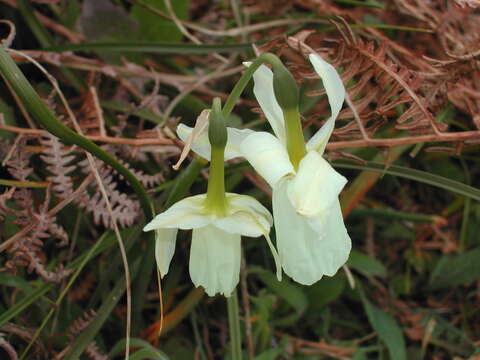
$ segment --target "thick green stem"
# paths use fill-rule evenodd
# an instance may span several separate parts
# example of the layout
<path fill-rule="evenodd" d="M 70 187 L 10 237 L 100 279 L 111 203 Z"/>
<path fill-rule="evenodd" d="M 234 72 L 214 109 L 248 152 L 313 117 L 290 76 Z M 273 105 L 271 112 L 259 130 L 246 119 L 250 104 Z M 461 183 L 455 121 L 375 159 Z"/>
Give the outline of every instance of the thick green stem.
<path fill-rule="evenodd" d="M 283 111 L 285 120 L 286 127 L 287 149 L 289 156 L 291 162 L 296 170 L 298 170 L 299 163 L 306 153 L 306 149 L 304 137 L 299 112 L 297 107 L 293 109 L 287 109 Z"/>
<path fill-rule="evenodd" d="M 212 147 L 210 169 L 206 202 L 206 207 L 211 211 L 217 215 L 224 216 L 226 212 L 226 199 L 225 194 L 224 171 L 224 148 Z"/>
<path fill-rule="evenodd" d="M 239 307 L 238 302 L 237 291 L 236 289 L 232 292 L 231 296 L 227 298 L 227 305 L 228 313 L 229 327 L 231 347 L 231 360 L 242 360 L 242 343 L 240 327 L 239 312 Z"/>

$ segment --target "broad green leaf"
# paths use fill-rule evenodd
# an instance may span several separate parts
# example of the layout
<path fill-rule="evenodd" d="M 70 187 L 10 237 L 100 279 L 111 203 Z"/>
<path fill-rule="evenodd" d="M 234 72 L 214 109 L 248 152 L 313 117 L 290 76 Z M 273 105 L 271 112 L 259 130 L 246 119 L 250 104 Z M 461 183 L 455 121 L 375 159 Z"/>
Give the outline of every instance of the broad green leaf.
<path fill-rule="evenodd" d="M 390 355 L 390 360 L 407 360 L 406 347 L 404 337 L 402 331 L 394 317 L 373 305 L 370 302 L 365 295 L 363 290 L 360 285 L 358 288 L 362 301 L 365 310 L 370 324 L 384 344 L 386 345 Z"/>
<path fill-rule="evenodd" d="M 82 31 L 88 41 L 136 40 L 138 37 L 138 25 L 136 21 L 132 19 L 123 7 L 114 5 L 110 0 L 84 0 L 82 8 L 82 13 L 79 20 Z"/>
<path fill-rule="evenodd" d="M 277 348 L 273 349 L 270 349 L 256 356 L 255 356 L 254 360 L 274 360 L 279 359 L 279 356 L 285 351 L 282 349 Z"/>
<path fill-rule="evenodd" d="M 367 255 L 357 251 L 352 250 L 347 264 L 349 267 L 367 275 L 383 277 L 387 276 L 387 271 L 384 265 L 379 261 Z"/>
<path fill-rule="evenodd" d="M 319 281 L 310 286 L 306 287 L 305 291 L 308 297 L 309 301 L 309 312 L 318 310 L 327 305 L 333 302 L 338 299 L 343 292 L 346 282 L 345 277 L 337 275 L 333 277 L 324 277 Z"/>
<path fill-rule="evenodd" d="M 429 284 L 432 289 L 437 289 L 450 287 L 472 282 L 480 279 L 480 247 L 477 248 L 458 255 L 443 255 L 437 263 L 431 274 Z"/>
<path fill-rule="evenodd" d="M 143 39 L 151 41 L 174 42 L 179 42 L 182 38 L 182 34 L 173 21 L 161 17 L 145 8 L 138 5 L 133 5 L 131 15 L 140 23 L 140 30 Z M 185 0 L 171 0 L 171 3 L 173 11 L 178 18 L 183 20 L 187 19 L 189 5 L 189 1 Z M 167 15 L 168 13 L 164 0 L 142 0 L 143 3 L 152 7 Z"/>
<path fill-rule="evenodd" d="M 291 281 L 284 277 L 281 282 L 278 281 L 275 275 L 271 272 L 258 267 L 250 269 L 250 272 L 256 275 L 268 288 L 292 307 L 295 309 L 295 313 L 275 321 L 276 325 L 287 325 L 296 321 L 304 312 L 308 306 L 308 299 L 300 286 L 293 283 Z"/>

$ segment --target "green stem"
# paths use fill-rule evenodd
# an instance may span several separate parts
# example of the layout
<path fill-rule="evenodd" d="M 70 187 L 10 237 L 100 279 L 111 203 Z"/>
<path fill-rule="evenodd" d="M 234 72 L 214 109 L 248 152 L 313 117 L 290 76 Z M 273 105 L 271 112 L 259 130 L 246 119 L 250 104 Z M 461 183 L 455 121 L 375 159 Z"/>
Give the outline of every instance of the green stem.
<path fill-rule="evenodd" d="M 289 156 L 290 160 L 297 171 L 300 162 L 306 153 L 306 149 L 304 137 L 299 112 L 297 107 L 293 109 L 287 109 L 283 110 L 285 120 L 286 128 L 287 149 Z"/>
<path fill-rule="evenodd" d="M 239 310 L 237 292 L 236 288 L 232 293 L 230 297 L 227 298 L 227 306 L 228 312 L 229 328 L 231 344 L 231 360 L 242 360 L 241 334 L 240 329 Z"/>
<path fill-rule="evenodd" d="M 221 215 L 225 215 L 226 209 L 225 185 L 224 178 L 224 148 L 220 148 L 212 146 L 211 155 L 210 174 L 209 172 L 208 187 L 206 201 L 206 207 L 214 213 Z"/>
<path fill-rule="evenodd" d="M 262 64 L 266 62 L 271 63 L 279 60 L 274 54 L 268 53 L 262 53 L 258 58 L 253 61 L 243 74 L 232 90 L 223 107 L 222 113 L 227 122 L 229 116 L 240 96 L 255 72 Z"/>

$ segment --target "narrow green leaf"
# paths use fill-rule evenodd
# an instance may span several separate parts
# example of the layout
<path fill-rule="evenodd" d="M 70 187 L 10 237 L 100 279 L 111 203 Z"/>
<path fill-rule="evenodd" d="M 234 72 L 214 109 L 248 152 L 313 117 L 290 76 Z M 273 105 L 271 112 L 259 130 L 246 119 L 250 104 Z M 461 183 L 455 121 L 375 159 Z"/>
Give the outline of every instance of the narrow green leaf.
<path fill-rule="evenodd" d="M 138 348 L 138 351 L 136 351 L 129 356 L 129 360 L 155 359 L 156 360 L 168 360 L 169 358 L 166 354 L 152 346 L 149 342 L 139 338 L 130 338 L 130 344 L 132 348 Z M 119 355 L 123 353 L 125 349 L 125 339 L 123 339 L 116 343 L 108 355 L 108 359 L 112 359 Z"/>
<path fill-rule="evenodd" d="M 85 329 L 75 340 L 65 358 L 65 360 L 77 360 L 97 334 L 119 301 L 126 290 L 125 285 L 125 278 L 123 275 L 116 283 L 114 287 L 108 295 L 98 310 L 97 315 Z M 140 260 L 138 260 L 132 264 L 130 268 L 131 269 L 132 277 L 135 276 L 140 264 Z"/>
<path fill-rule="evenodd" d="M 14 317 L 19 314 L 26 308 L 37 301 L 41 297 L 51 289 L 52 289 L 52 285 L 42 284 L 34 291 L 17 302 L 14 306 L 10 307 L 7 311 L 0 315 L 0 326 L 1 326 Z"/>
<path fill-rule="evenodd" d="M 395 165 L 388 166 L 384 164 L 372 162 L 368 162 L 364 165 L 344 160 L 338 160 L 332 163 L 334 167 L 376 172 L 377 172 L 400 177 L 416 181 L 438 187 L 456 194 L 469 197 L 476 200 L 480 200 L 480 189 L 437 175 L 422 171 Z"/>
<path fill-rule="evenodd" d="M 146 53 L 173 54 L 194 54 L 227 53 L 244 51 L 252 49 L 252 43 L 230 44 L 203 44 L 199 45 L 193 44 L 176 43 L 142 42 L 94 42 L 90 43 L 70 44 L 59 46 L 54 46 L 43 50 L 53 52 L 78 51 L 95 51 L 131 53 Z"/>

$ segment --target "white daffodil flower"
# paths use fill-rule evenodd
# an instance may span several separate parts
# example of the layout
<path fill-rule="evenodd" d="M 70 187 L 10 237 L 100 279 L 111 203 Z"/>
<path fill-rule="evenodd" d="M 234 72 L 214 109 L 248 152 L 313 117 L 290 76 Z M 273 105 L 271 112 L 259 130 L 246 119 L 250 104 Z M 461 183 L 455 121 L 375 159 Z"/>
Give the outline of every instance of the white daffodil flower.
<path fill-rule="evenodd" d="M 246 137 L 240 144 L 240 151 L 256 170 L 273 188 L 273 210 L 278 252 L 284 271 L 297 282 L 308 285 L 317 281 L 324 275 L 333 276 L 342 265 L 347 261 L 351 247 L 351 241 L 344 225 L 338 196 L 346 183 L 346 179 L 335 171 L 322 156 L 329 138 L 334 128 L 334 122 L 340 111 L 345 97 L 345 90 L 342 82 L 334 67 L 315 54 L 311 54 L 309 58 L 315 70 L 322 79 L 331 109 L 331 116 L 317 133 L 305 144 L 305 154 L 296 167 L 292 161 L 287 148 L 287 134 L 283 111 L 276 100 L 273 84 L 273 72 L 265 66 L 261 66 L 254 74 L 254 93 L 276 136 L 266 132 L 257 132 Z"/>
<path fill-rule="evenodd" d="M 241 236 L 256 237 L 265 236 L 275 259 L 277 255 L 268 235 L 273 222 L 272 217 L 268 210 L 252 197 L 231 193 L 226 193 L 227 206 L 224 216 L 220 216 L 206 207 L 206 194 L 198 195 L 186 198 L 176 203 L 164 212 L 158 215 L 144 227 L 144 231 L 156 230 L 156 256 L 157 264 L 162 278 L 168 271 L 170 262 L 173 256 L 178 229 L 186 230 L 193 229 L 189 264 L 189 272 L 194 285 L 204 287 L 208 295 L 212 296 L 218 293 L 228 297 L 236 286 L 239 280 L 241 252 L 240 247 Z M 279 264 L 277 270 L 277 276 L 281 276 L 281 269 Z"/>
<path fill-rule="evenodd" d="M 178 229 L 193 229 L 190 254 L 189 269 L 190 276 L 195 286 L 203 286 L 208 295 L 212 296 L 219 293 L 227 297 L 231 295 L 239 280 L 241 253 L 241 236 L 256 237 L 263 235 L 266 239 L 274 258 L 277 270 L 277 278 L 281 280 L 281 267 L 276 250 L 268 237 L 273 220 L 268 210 L 252 197 L 231 193 L 225 193 L 224 178 L 224 161 L 225 149 L 230 133 L 226 128 L 221 110 L 220 101 L 217 97 L 213 102 L 212 111 L 205 118 L 209 125 L 205 140 L 207 144 L 201 144 L 200 148 L 208 147 L 208 157 L 211 161 L 207 193 L 186 198 L 174 204 L 164 212 L 158 215 L 144 227 L 144 231 L 156 230 L 156 256 L 157 266 L 162 277 L 167 273 L 173 256 Z M 193 141 L 193 149 L 198 148 Z M 201 129 L 197 132 L 202 133 Z"/>

